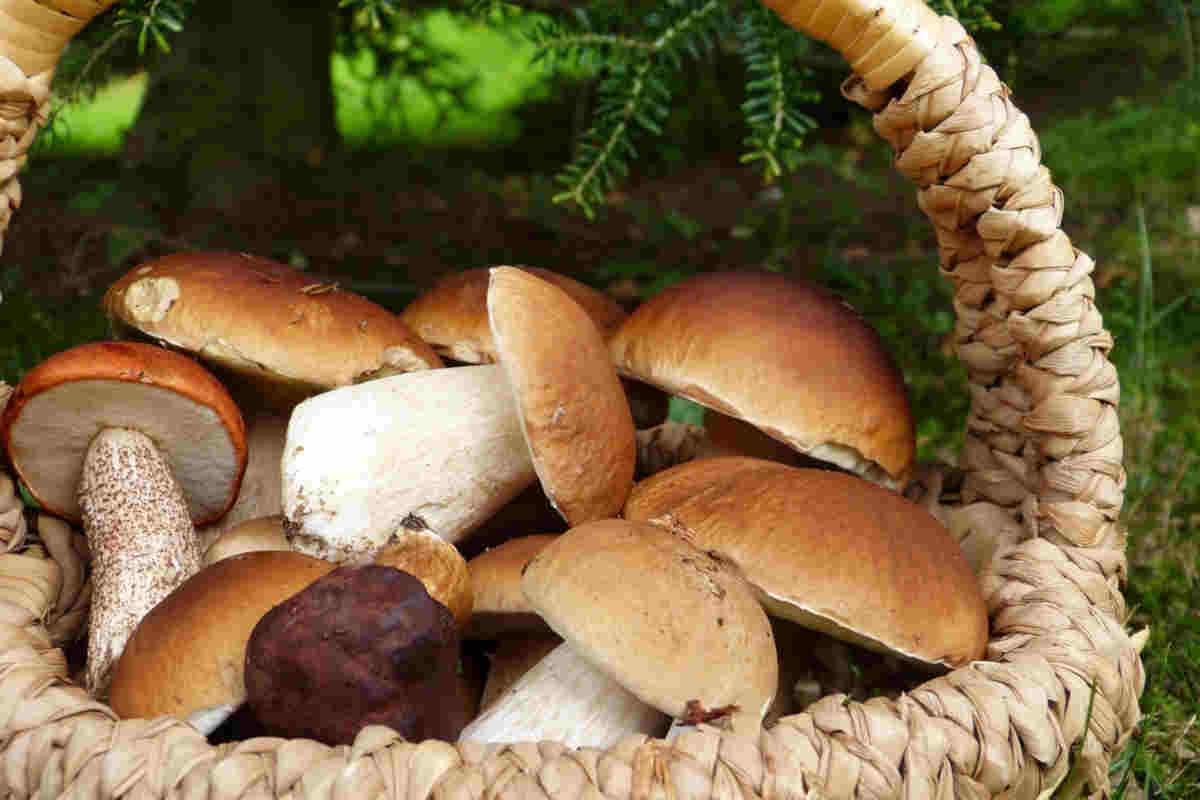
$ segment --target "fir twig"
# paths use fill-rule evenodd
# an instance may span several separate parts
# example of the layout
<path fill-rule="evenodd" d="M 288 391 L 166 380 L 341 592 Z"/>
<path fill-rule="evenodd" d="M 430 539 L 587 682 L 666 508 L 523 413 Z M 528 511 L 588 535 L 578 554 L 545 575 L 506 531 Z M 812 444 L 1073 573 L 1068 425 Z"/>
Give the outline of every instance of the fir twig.
<path fill-rule="evenodd" d="M 661 13 L 651 15 L 649 25 L 659 31 L 650 39 L 586 31 L 564 32 L 542 27 L 537 35 L 540 57 L 584 59 L 599 57 L 609 72 L 598 87 L 599 100 L 591 127 L 581 138 L 574 157 L 556 178 L 566 189 L 554 196 L 554 202 L 576 204 L 589 219 L 617 180 L 627 176 L 630 162 L 638 155 L 632 140 L 638 131 L 660 136 L 671 103 L 670 73 L 680 68 L 685 54 L 694 58 L 713 48 L 724 7 L 722 0 L 667 4 Z"/>
<path fill-rule="evenodd" d="M 794 43 L 799 35 L 784 26 L 776 17 L 761 6 L 753 6 L 743 15 L 737 26 L 741 49 L 747 70 L 747 98 L 741 106 L 751 133 L 744 142 L 750 149 L 741 159 L 745 164 L 761 160 L 764 164 L 764 179 L 769 183 L 787 171 L 786 161 L 799 155 L 805 134 L 817 125 L 814 120 L 796 110 L 801 104 L 819 101 L 819 93 L 802 88 L 804 81 L 812 72 L 796 63 L 792 55 L 796 48 L 787 46 Z"/>

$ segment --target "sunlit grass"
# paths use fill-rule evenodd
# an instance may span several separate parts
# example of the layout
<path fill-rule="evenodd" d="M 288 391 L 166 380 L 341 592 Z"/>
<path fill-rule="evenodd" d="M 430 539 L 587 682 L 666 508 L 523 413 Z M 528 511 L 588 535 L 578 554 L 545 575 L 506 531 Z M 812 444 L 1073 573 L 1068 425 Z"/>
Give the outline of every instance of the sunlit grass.
<path fill-rule="evenodd" d="M 465 87 L 460 102 L 429 92 L 415 76 L 381 74 L 371 52 L 334 56 L 331 65 L 331 81 L 335 95 L 337 127 L 346 144 L 352 148 L 416 145 L 428 146 L 479 145 L 502 146 L 522 133 L 515 108 L 545 87 L 545 68 L 532 64 L 533 46 L 513 32 L 467 21 L 448 12 L 432 12 L 420 22 L 428 32 L 430 44 L 453 55 L 453 65 L 435 68 L 433 78 L 448 79 Z M 85 101 L 59 106 L 49 130 L 43 133 L 37 144 L 40 154 L 56 156 L 113 156 L 121 150 L 124 133 L 133 125 L 147 87 L 145 74 L 116 80 Z"/>
<path fill-rule="evenodd" d="M 144 73 L 119 79 L 100 89 L 94 96 L 83 102 L 61 105 L 56 108 L 50 126 L 40 134 L 36 144 L 40 153 L 70 157 L 114 155 L 120 151 L 125 133 L 134 123 L 146 89 L 147 77 Z"/>

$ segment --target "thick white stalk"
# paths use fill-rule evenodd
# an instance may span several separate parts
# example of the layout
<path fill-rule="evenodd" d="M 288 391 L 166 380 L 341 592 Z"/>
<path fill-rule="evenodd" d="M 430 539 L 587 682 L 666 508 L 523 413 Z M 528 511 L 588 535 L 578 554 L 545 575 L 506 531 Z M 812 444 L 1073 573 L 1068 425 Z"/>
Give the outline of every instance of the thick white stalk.
<path fill-rule="evenodd" d="M 297 405 L 290 418 L 282 464 L 283 504 L 288 536 L 295 550 L 340 563 L 367 563 L 402 530 L 429 530 L 452 544 L 465 537 L 536 479 L 508 381 L 499 365 L 485 365 L 420 371 L 373 380 L 319 394 Z"/>
<path fill-rule="evenodd" d="M 91 555 L 93 587 L 90 615 L 86 679 L 88 690 L 98 697 L 106 693 L 111 670 L 140 620 L 178 585 L 200 569 L 201 553 L 186 501 L 164 458 L 150 438 L 132 429 L 112 428 L 100 431 L 93 439 L 86 452 L 78 492 L 84 529 Z"/>
<path fill-rule="evenodd" d="M 223 534 L 243 522 L 269 516 L 282 514 L 282 497 L 281 464 L 288 420 L 286 416 L 264 413 L 247 419 L 247 464 L 237 499 L 228 512 L 219 520 L 200 527 L 197 532 L 202 552 L 206 550 Z"/>
<path fill-rule="evenodd" d="M 459 740 L 493 743 L 556 741 L 571 747 L 609 748 L 628 734 L 639 733 L 658 737 L 668 725 L 668 716 L 643 702 L 611 678 L 593 666 L 565 642 L 555 648 L 498 698 L 462 731 Z"/>

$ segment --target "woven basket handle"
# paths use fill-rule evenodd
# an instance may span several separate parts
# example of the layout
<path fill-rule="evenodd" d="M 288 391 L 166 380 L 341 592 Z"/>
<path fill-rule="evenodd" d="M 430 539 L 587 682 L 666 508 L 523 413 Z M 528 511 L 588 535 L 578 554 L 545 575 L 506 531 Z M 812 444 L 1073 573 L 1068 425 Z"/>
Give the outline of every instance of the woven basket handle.
<path fill-rule="evenodd" d="M 56 64 L 67 44 L 90 20 L 113 4 L 116 0 L 0 0 L 0 248 L 11 216 L 22 200 L 17 175 L 25 162 L 27 152 L 41 126 L 46 120 L 50 97 L 50 86 Z"/>
<path fill-rule="evenodd" d="M 874 112 L 875 127 L 896 151 L 896 167 L 917 186 L 918 203 L 936 228 L 942 272 L 954 283 L 957 351 L 967 368 L 972 404 L 966 426 L 964 507 L 990 510 L 978 517 L 981 535 L 1005 538 L 981 578 L 992 624 L 987 659 L 933 679 L 896 700 L 877 698 L 862 704 L 832 695 L 748 739 L 702 726 L 671 743 L 634 736 L 605 751 L 570 751 L 555 743 L 492 745 L 402 742 L 389 728 L 365 728 L 351 746 L 332 748 L 305 740 L 257 739 L 213 748 L 192 727 L 172 719 L 123 721 L 68 680 L 65 659 L 43 625 L 61 593 L 64 578 L 31 551 L 0 555 L 0 796 L 17 799 L 63 795 L 90 800 L 129 797 L 384 797 L 411 800 L 574 800 L 581 797 L 614 800 L 743 800 L 750 797 L 1045 797 L 1068 778 L 1082 791 L 1106 792 L 1109 764 L 1139 719 L 1138 701 L 1145 679 L 1137 638 L 1125 632 L 1123 534 L 1117 522 L 1124 486 L 1115 371 L 1107 358 L 1112 341 L 1094 304 L 1090 258 L 1074 249 L 1060 227 L 1063 199 L 1044 166 L 1030 125 L 956 20 L 937 17 L 917 0 L 766 0 L 786 21 L 837 48 L 856 71 L 842 91 Z M 71 34 L 103 4 L 58 8 L 55 26 L 46 24 L 48 7 L 32 0 L 0 0 L 0 78 L 5 93 L 1 227 L 20 198 L 13 176 L 42 118 L 55 56 Z"/>
<path fill-rule="evenodd" d="M 934 49 L 940 24 L 937 15 L 920 0 L 894 0 L 884 3 L 855 0 L 837 0 L 830 2 L 815 0 L 764 0 L 764 4 L 773 10 L 792 27 L 831 46 L 841 54 L 855 74 L 874 91 L 884 90 L 911 72 L 916 65 Z"/>

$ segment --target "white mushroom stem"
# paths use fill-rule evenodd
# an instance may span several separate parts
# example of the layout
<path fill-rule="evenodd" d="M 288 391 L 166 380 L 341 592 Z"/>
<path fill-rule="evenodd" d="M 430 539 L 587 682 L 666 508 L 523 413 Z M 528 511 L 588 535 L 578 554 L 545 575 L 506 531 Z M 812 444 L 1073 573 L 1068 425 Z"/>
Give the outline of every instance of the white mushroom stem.
<path fill-rule="evenodd" d="M 565 642 L 555 648 L 498 698 L 462 731 L 459 740 L 493 743 L 533 742 L 548 740 L 561 742 L 568 747 L 609 748 L 631 732 L 659 737 L 668 725 L 670 717 L 636 697 L 617 682 L 593 666 Z"/>
<path fill-rule="evenodd" d="M 297 405 L 290 418 L 282 464 L 283 504 L 288 538 L 297 551 L 341 563 L 366 563 L 401 530 L 429 530 L 452 544 L 462 539 L 537 479 L 507 379 L 499 364 L 410 372 L 324 392 Z"/>
<path fill-rule="evenodd" d="M 189 714 L 186 719 L 189 724 L 206 737 L 210 735 L 241 707 L 244 703 L 230 703 L 209 707 Z"/>
<path fill-rule="evenodd" d="M 199 570 L 201 553 L 186 501 L 164 458 L 149 437 L 131 429 L 109 428 L 95 435 L 85 455 L 79 487 L 79 503 L 92 560 L 93 590 L 89 629 L 86 683 L 91 694 L 102 697 L 108 686 L 111 669 L 142 617 L 187 578 Z"/>
<path fill-rule="evenodd" d="M 282 513 L 281 463 L 288 421 L 286 416 L 267 413 L 261 413 L 246 420 L 247 464 L 237 499 L 228 512 L 217 521 L 200 527 L 197 531 L 202 552 L 210 548 L 214 542 L 231 529 L 246 521 Z"/>
<path fill-rule="evenodd" d="M 553 634 L 528 634 L 507 636 L 499 640 L 495 651 L 491 656 L 485 685 L 480 701 L 480 710 L 486 709 L 524 675 L 552 651 L 562 643 L 561 638 Z"/>

